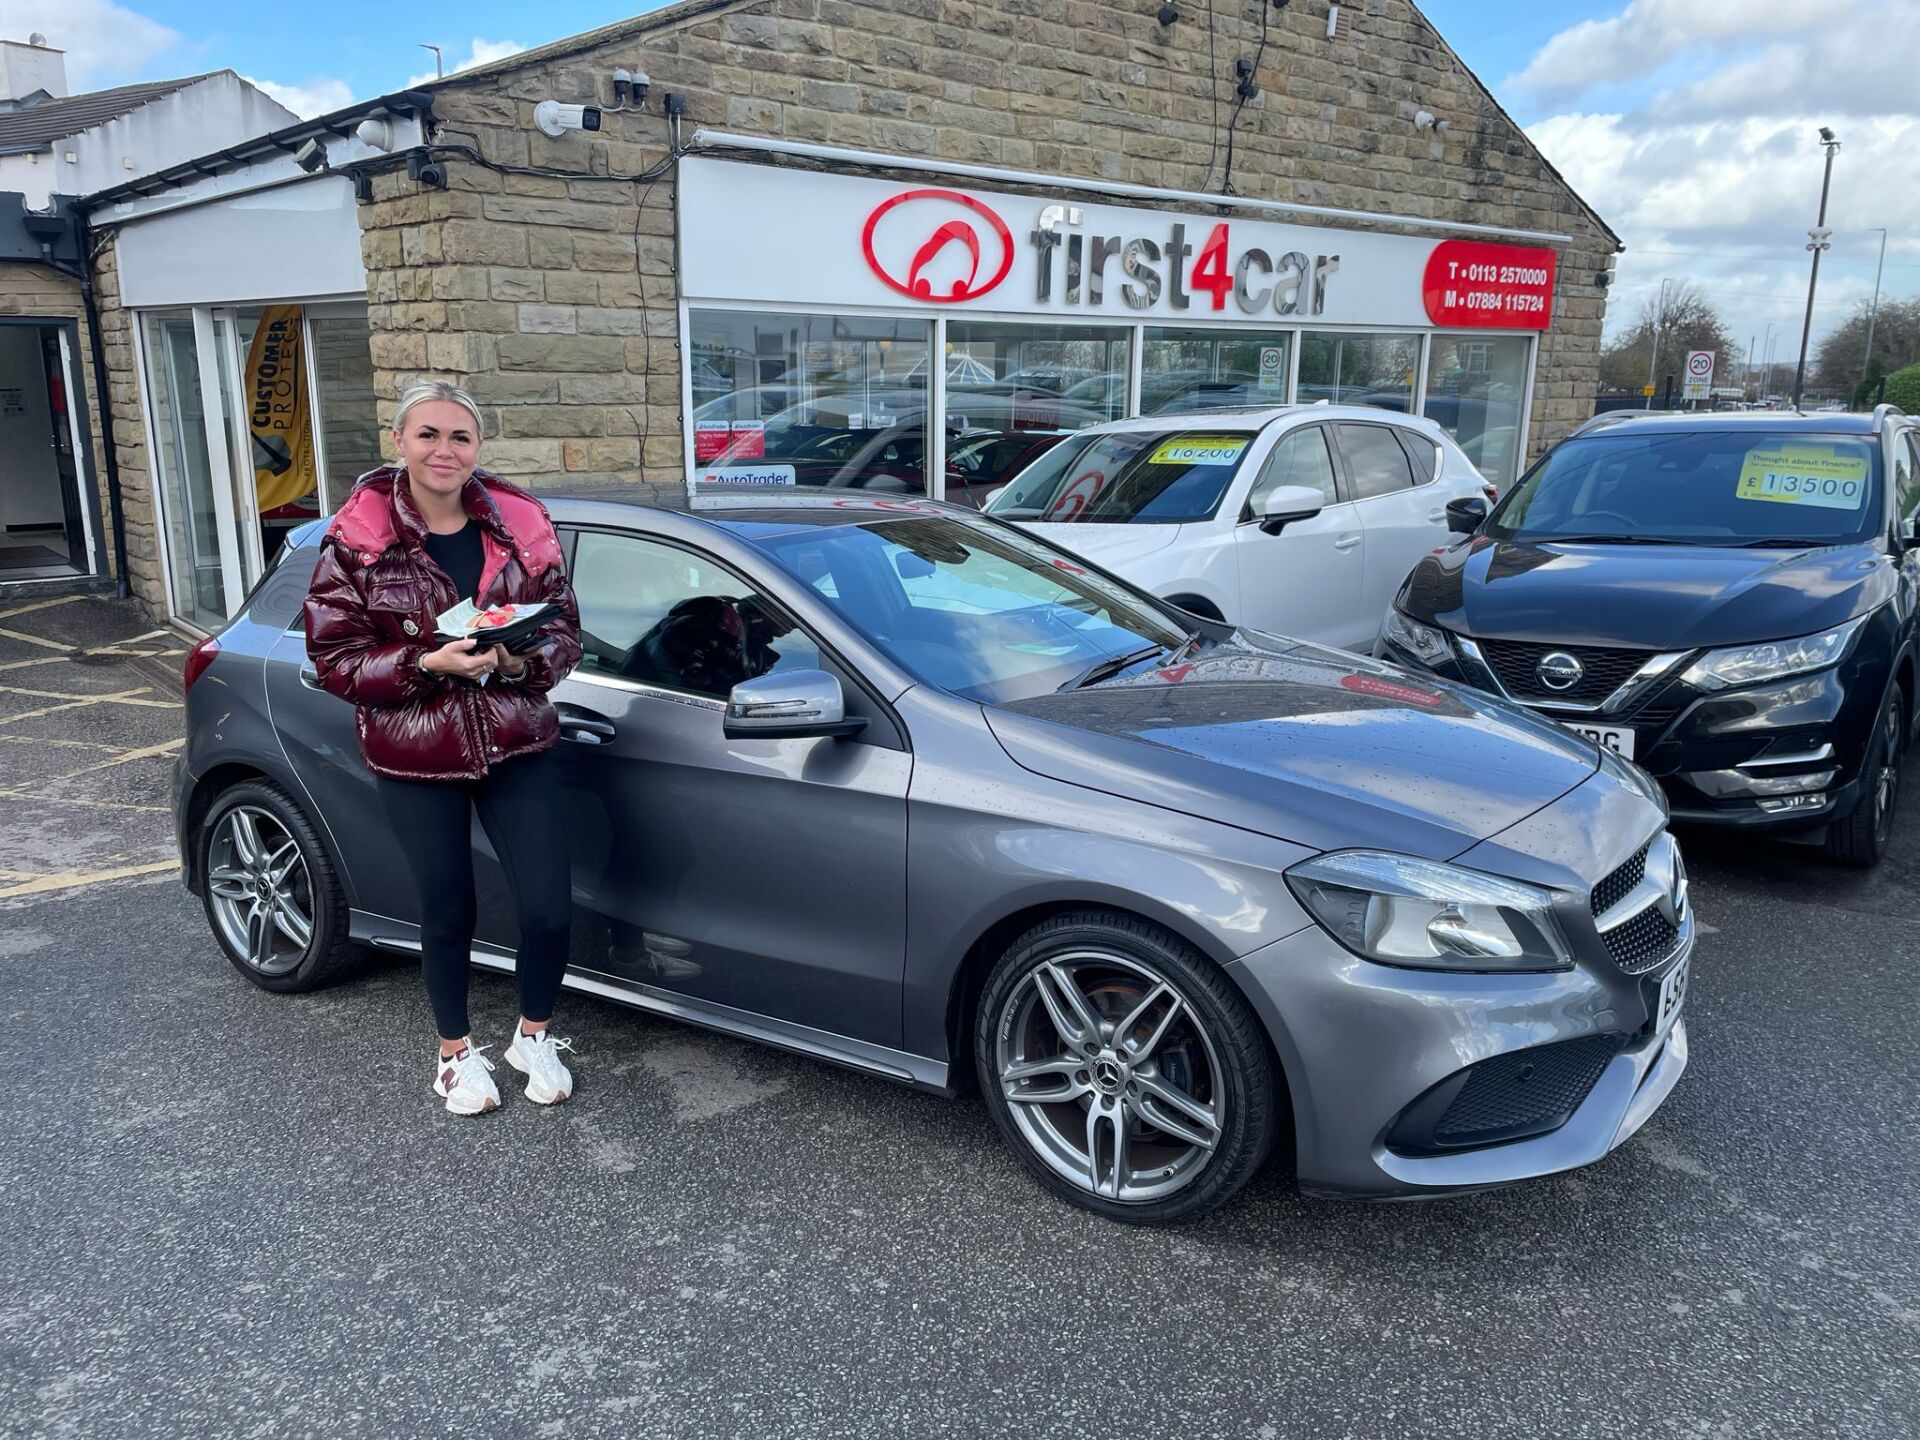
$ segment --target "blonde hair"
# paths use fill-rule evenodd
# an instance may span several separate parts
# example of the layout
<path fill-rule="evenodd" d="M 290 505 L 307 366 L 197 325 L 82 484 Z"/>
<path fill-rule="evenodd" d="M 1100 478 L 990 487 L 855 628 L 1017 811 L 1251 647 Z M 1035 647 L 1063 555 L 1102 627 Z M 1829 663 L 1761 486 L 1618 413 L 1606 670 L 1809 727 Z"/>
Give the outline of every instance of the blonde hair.
<path fill-rule="evenodd" d="M 406 387 L 400 395 L 392 427 L 396 436 L 402 432 L 409 412 L 421 403 L 433 401 L 449 402 L 463 408 L 473 417 L 476 439 L 482 438 L 484 431 L 480 413 L 474 400 L 464 389 L 448 381 L 420 381 Z"/>

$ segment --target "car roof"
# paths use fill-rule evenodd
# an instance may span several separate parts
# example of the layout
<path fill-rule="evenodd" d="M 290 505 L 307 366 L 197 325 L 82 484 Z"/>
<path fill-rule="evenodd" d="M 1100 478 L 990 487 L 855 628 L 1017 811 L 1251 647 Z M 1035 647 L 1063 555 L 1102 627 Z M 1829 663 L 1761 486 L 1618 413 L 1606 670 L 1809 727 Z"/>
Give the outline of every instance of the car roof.
<path fill-rule="evenodd" d="M 695 495 L 686 510 L 656 505 L 650 492 L 636 487 L 596 486 L 542 490 L 539 495 L 559 523 L 634 523 L 636 510 L 644 512 L 655 529 L 689 534 L 706 528 L 742 533 L 766 533 L 769 527 L 780 529 L 847 526 L 932 517 L 964 517 L 979 521 L 980 513 L 970 507 L 911 496 L 867 497 L 856 491 L 771 494 L 761 488 L 719 489 Z"/>
<path fill-rule="evenodd" d="M 1422 430 L 1437 428 L 1432 420 L 1376 406 L 1306 403 L 1287 405 L 1237 406 L 1127 418 L 1088 427 L 1083 433 L 1118 433 L 1166 430 L 1170 428 L 1192 431 L 1259 429 L 1282 419 L 1351 420 L 1406 424 Z"/>
<path fill-rule="evenodd" d="M 1871 435 L 1878 432 L 1884 423 L 1902 423 L 1907 418 L 1896 413 L 1886 417 L 1868 413 L 1771 411 L 1729 412 L 1702 412 L 1692 413 L 1640 414 L 1632 418 L 1601 427 L 1594 433 L 1609 440 L 1619 437 L 1682 432 L 1734 432 L 1749 431 L 1809 434 Z"/>

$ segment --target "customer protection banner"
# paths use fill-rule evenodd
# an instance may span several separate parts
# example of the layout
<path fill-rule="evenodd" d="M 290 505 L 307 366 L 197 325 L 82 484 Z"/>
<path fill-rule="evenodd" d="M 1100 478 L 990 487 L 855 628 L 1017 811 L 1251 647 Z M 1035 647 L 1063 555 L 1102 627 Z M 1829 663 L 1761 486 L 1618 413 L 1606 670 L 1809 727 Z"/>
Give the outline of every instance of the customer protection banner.
<path fill-rule="evenodd" d="M 296 305 L 266 306 L 249 347 L 243 382 L 258 509 L 263 515 L 318 491 L 310 422 L 310 400 L 303 344 L 302 307 Z"/>

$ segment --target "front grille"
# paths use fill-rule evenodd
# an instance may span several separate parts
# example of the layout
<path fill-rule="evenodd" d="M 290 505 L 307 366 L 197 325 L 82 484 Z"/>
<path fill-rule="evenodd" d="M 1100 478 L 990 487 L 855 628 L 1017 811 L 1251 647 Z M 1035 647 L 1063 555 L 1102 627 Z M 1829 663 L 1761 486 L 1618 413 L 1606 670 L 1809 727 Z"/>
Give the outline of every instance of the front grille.
<path fill-rule="evenodd" d="M 1387 1146 L 1404 1154 L 1437 1154 L 1531 1137 L 1551 1132 L 1565 1123 L 1586 1098 L 1624 1042 L 1621 1035 L 1595 1035 L 1496 1056 L 1449 1077 L 1404 1110 L 1387 1135 Z"/>
<path fill-rule="evenodd" d="M 1537 1133 L 1543 1127 L 1558 1127 L 1583 1101 L 1621 1045 L 1620 1036 L 1598 1035 L 1494 1057 L 1474 1067 L 1468 1080 L 1436 1126 L 1436 1139 L 1451 1146 L 1524 1129 Z"/>
<path fill-rule="evenodd" d="M 1603 701 L 1646 663 L 1651 651 L 1549 644 L 1482 638 L 1476 642 L 1504 689 L 1515 698 L 1591 705 Z M 1553 690 L 1542 684 L 1535 669 L 1542 657 L 1555 652 L 1570 654 L 1580 661 L 1586 672 L 1575 685 L 1565 690 Z"/>
<path fill-rule="evenodd" d="M 1626 974 L 1638 975 L 1654 968 L 1673 953 L 1679 939 L 1679 930 L 1661 915 L 1655 907 L 1650 907 L 1602 936 L 1612 961 Z"/>
<path fill-rule="evenodd" d="M 1593 889 L 1591 899 L 1591 911 L 1596 919 L 1626 897 L 1644 876 L 1647 858 L 1652 843 L 1650 840 L 1625 862 L 1601 880 Z"/>

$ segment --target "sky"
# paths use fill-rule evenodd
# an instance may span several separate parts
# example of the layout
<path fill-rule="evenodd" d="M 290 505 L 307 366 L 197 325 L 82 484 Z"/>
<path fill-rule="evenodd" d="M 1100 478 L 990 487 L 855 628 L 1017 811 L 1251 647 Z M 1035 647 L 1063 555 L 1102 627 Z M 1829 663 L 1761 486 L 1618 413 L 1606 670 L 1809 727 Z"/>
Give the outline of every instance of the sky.
<path fill-rule="evenodd" d="M 1808 275 L 1807 230 L 1816 220 L 1823 160 L 1816 129 L 1825 123 L 1840 135 L 1828 216 L 1834 242 L 1822 262 L 1814 341 L 1872 294 L 1881 227 L 1888 229 L 1884 294 L 1920 295 L 1920 15 L 1920 0 L 1422 0 L 1428 17 L 1548 157 L 1626 242 L 1609 307 L 1609 334 L 1629 326 L 1664 279 L 1690 281 L 1716 305 L 1739 345 L 1790 363 L 1797 353 Z M 644 0 L 578 0 L 541 8 L 495 0 L 329 0 L 323 7 L 267 7 L 245 0 L 0 0 L 0 34 L 16 39 L 38 29 L 66 51 L 74 90 L 231 67 L 300 113 L 315 114 L 431 78 L 435 60 L 420 42 L 441 45 L 448 70 L 503 56 L 651 8 Z"/>

